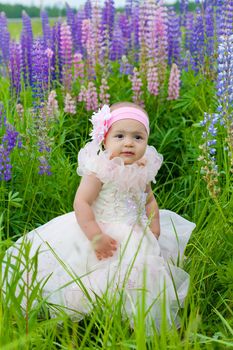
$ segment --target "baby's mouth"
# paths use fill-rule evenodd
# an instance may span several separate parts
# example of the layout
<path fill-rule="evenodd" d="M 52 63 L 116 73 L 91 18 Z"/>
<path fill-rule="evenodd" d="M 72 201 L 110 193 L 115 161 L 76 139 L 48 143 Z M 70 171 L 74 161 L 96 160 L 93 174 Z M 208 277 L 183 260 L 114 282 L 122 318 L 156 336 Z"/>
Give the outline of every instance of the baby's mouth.
<path fill-rule="evenodd" d="M 125 152 L 121 152 L 122 155 L 127 156 L 132 156 L 135 154 L 132 152 L 127 151 Z"/>

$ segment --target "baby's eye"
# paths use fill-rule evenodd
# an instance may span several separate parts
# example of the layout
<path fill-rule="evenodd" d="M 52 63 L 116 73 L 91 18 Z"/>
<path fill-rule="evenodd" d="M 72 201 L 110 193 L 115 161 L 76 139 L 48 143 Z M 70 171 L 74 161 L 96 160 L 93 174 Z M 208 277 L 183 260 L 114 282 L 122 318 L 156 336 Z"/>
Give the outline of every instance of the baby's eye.
<path fill-rule="evenodd" d="M 119 139 L 121 139 L 125 136 L 122 134 L 116 134 L 115 137 Z"/>
<path fill-rule="evenodd" d="M 143 139 L 141 135 L 135 135 L 135 139 L 138 140 L 142 140 Z"/>

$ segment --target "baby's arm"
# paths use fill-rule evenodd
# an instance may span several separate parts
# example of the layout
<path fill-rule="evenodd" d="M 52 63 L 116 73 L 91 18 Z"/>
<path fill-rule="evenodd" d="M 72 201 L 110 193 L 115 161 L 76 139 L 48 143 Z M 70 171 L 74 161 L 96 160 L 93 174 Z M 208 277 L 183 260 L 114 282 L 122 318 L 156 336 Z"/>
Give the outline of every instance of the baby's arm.
<path fill-rule="evenodd" d="M 94 175 L 89 175 L 82 177 L 81 181 L 76 193 L 74 201 L 74 209 L 77 220 L 81 228 L 86 235 L 89 240 L 92 241 L 95 251 L 96 255 L 99 260 L 112 256 L 117 244 L 116 241 L 109 236 L 103 233 L 97 223 L 91 206 L 97 197 L 101 189 L 102 185 L 101 181 Z"/>
<path fill-rule="evenodd" d="M 151 188 L 151 185 L 148 185 L 146 191 L 148 194 L 146 206 L 146 211 L 147 217 L 151 220 L 150 224 L 150 228 L 153 234 L 158 238 L 160 234 L 160 227 L 159 210 L 157 202 L 154 196 L 153 192 Z"/>

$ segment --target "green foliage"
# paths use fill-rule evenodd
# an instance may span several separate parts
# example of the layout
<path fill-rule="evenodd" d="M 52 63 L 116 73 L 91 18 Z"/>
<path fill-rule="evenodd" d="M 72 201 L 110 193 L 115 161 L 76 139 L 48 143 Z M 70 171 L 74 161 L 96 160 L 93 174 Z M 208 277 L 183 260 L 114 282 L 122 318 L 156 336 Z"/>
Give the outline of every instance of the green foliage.
<path fill-rule="evenodd" d="M 29 6 L 21 5 L 20 3 L 12 5 L 10 4 L 6 4 L 0 3 L 0 12 L 4 12 L 5 13 L 7 18 L 12 18 L 16 19 L 17 18 L 21 18 L 23 11 L 27 11 L 26 12 L 31 18 L 40 17 L 40 8 L 36 6 Z M 66 7 L 60 8 L 56 6 L 46 6 L 45 9 L 49 17 L 56 17 L 65 16 L 66 12 Z"/>

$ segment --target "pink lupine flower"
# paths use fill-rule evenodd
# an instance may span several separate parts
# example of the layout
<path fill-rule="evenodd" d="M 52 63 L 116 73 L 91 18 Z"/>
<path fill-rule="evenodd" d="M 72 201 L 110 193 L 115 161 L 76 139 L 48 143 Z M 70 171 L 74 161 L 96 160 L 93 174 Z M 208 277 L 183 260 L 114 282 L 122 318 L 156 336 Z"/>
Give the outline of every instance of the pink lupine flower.
<path fill-rule="evenodd" d="M 140 70 L 142 74 L 146 74 L 148 68 L 146 62 L 151 60 L 158 69 L 158 77 L 160 84 L 164 81 L 167 63 L 168 55 L 168 35 L 167 14 L 167 10 L 165 6 L 162 1 L 147 0 L 140 5 L 139 16 L 139 36 L 140 50 L 139 54 L 140 66 Z"/>
<path fill-rule="evenodd" d="M 48 96 L 47 109 L 47 114 L 49 118 L 56 118 L 59 112 L 58 103 L 56 99 L 57 94 L 56 93 L 53 89 Z"/>
<path fill-rule="evenodd" d="M 155 15 L 154 26 L 153 24 L 154 29 L 154 33 L 153 36 L 157 39 L 155 40 L 154 53 L 155 61 L 157 64 L 159 76 L 159 79 L 160 83 L 163 83 L 165 79 L 167 67 L 168 55 L 168 36 L 167 13 L 167 7 L 163 5 L 160 5 L 156 11 Z"/>
<path fill-rule="evenodd" d="M 50 90 L 51 80 L 51 71 L 55 68 L 53 68 L 51 63 L 52 59 L 52 58 L 54 54 L 53 50 L 49 48 L 48 47 L 45 51 L 45 53 L 48 58 L 48 91 Z"/>
<path fill-rule="evenodd" d="M 173 62 L 172 66 L 169 79 L 168 94 L 168 100 L 173 100 L 178 99 L 179 95 L 180 87 L 180 72 L 176 64 L 174 63 Z"/>
<path fill-rule="evenodd" d="M 96 88 L 93 82 L 89 82 L 88 85 L 86 93 L 86 110 L 89 111 L 91 110 L 96 111 L 98 107 L 98 97 Z"/>
<path fill-rule="evenodd" d="M 61 49 L 62 70 L 62 79 L 64 87 L 66 91 L 70 91 L 71 89 L 72 76 L 71 72 L 72 62 L 72 38 L 70 26 L 65 23 L 64 22 L 61 26 L 61 35 L 60 33 L 61 39 L 61 43 L 60 41 Z"/>
<path fill-rule="evenodd" d="M 104 104 L 108 105 L 109 103 L 110 98 L 110 94 L 108 93 L 109 89 L 109 87 L 107 83 L 107 80 L 104 78 L 102 78 L 101 82 L 99 98 L 100 100 L 100 105 L 103 106 Z"/>
<path fill-rule="evenodd" d="M 53 50 L 49 48 L 48 47 L 45 51 L 45 53 L 49 60 L 51 60 L 53 56 Z"/>
<path fill-rule="evenodd" d="M 16 110 L 18 115 L 20 116 L 18 117 L 22 117 L 24 112 L 24 109 L 22 104 L 18 103 L 16 106 Z"/>
<path fill-rule="evenodd" d="M 78 102 L 86 102 L 86 96 L 87 90 L 85 86 L 83 85 L 82 84 L 80 91 L 78 95 Z"/>
<path fill-rule="evenodd" d="M 95 46 L 93 38 L 92 25 L 90 19 L 84 19 L 82 22 L 82 39 L 81 39 L 83 47 L 86 51 L 86 61 L 87 71 L 88 77 L 89 79 L 94 76 L 94 58 L 95 54 L 94 49 L 95 51 Z"/>
<path fill-rule="evenodd" d="M 76 80 L 80 78 L 82 81 L 84 77 L 84 63 L 82 59 L 83 58 L 81 53 L 75 53 L 73 57 L 74 74 L 74 79 Z"/>
<path fill-rule="evenodd" d="M 65 99 L 65 105 L 64 110 L 65 112 L 73 115 L 76 114 L 76 106 L 75 101 L 74 101 L 69 93 L 67 93 Z"/>
<path fill-rule="evenodd" d="M 157 96 L 159 93 L 159 86 L 158 75 L 157 68 L 154 66 L 153 65 L 152 61 L 149 65 L 149 67 L 147 73 L 147 88 L 149 92 L 150 93 L 155 96 Z"/>
<path fill-rule="evenodd" d="M 135 67 L 133 71 L 133 76 L 130 76 L 129 79 L 130 79 L 132 83 L 133 97 L 133 102 L 143 107 L 144 105 L 144 103 L 142 97 L 143 92 L 142 89 L 142 81 L 140 77 L 139 73 L 136 67 Z"/>
<path fill-rule="evenodd" d="M 93 49 L 94 49 L 93 56 L 93 64 L 95 65 L 96 63 L 101 61 L 99 56 L 100 56 L 101 45 L 102 37 L 101 29 L 102 25 L 102 10 L 100 6 L 96 0 L 92 5 L 91 22 L 92 31 Z"/>

